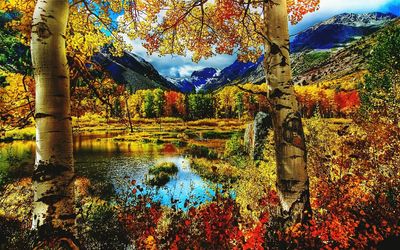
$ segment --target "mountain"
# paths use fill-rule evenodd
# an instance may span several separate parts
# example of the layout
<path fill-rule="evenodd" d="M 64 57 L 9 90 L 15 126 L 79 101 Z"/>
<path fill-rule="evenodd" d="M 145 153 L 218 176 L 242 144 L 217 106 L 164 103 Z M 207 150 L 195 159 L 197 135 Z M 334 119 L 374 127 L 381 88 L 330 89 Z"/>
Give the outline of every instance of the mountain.
<path fill-rule="evenodd" d="M 328 49 L 345 45 L 347 43 L 357 38 L 371 34 L 378 30 L 388 22 L 396 18 L 395 14 L 375 12 L 373 13 L 360 14 L 346 13 L 337 15 L 321 23 L 315 25 L 295 35 L 291 42 L 291 53 L 299 52 L 306 49 Z"/>
<path fill-rule="evenodd" d="M 118 83 L 132 86 L 134 90 L 141 89 L 151 89 L 156 88 L 169 89 L 178 91 L 181 89 L 173 83 L 162 76 L 159 73 L 151 64 L 139 56 L 130 52 L 124 52 L 122 57 L 113 56 L 106 48 L 94 55 L 93 60 L 109 73 L 114 80 Z"/>
<path fill-rule="evenodd" d="M 194 71 L 190 77 L 178 80 L 175 81 L 175 85 L 183 92 L 187 93 L 194 90 L 199 91 L 201 90 L 206 91 L 213 90 L 230 83 L 239 79 L 251 78 L 250 73 L 256 70 L 263 60 L 263 56 L 262 55 L 256 63 L 235 61 L 235 62 L 222 70 L 211 68 L 205 68 L 198 71 Z"/>
<path fill-rule="evenodd" d="M 217 79 L 220 73 L 219 69 L 212 68 L 208 67 L 210 68 L 203 68 L 202 70 L 194 71 L 189 78 L 177 79 L 174 84 L 179 88 L 182 92 L 187 93 L 199 90 L 200 88 L 209 82 L 215 80 L 213 79 Z"/>
<path fill-rule="evenodd" d="M 395 15 L 376 12 L 364 14 L 353 14 L 345 13 L 330 18 L 303 31 L 292 37 L 291 46 L 291 58 L 295 84 L 308 84 L 329 77 L 339 77 L 350 73 L 350 71 L 361 70 L 365 68 L 365 61 L 370 49 L 369 36 L 389 23 L 395 19 Z M 121 57 L 114 57 L 105 49 L 94 56 L 95 61 L 101 65 L 117 82 L 130 85 L 137 89 L 158 88 L 169 89 L 186 93 L 194 91 L 213 91 L 226 85 L 233 85 L 251 82 L 256 84 L 264 82 L 263 55 L 254 63 L 237 61 L 222 70 L 208 67 L 194 72 L 189 78 L 177 79 L 163 78 L 151 64 L 135 54 L 127 52 Z"/>
<path fill-rule="evenodd" d="M 358 39 L 362 42 L 363 38 L 381 29 L 390 23 L 392 23 L 396 16 L 392 14 L 375 13 L 361 14 L 351 14 L 345 13 L 333 17 L 323 22 L 313 26 L 295 36 L 291 44 L 292 51 L 291 56 L 295 83 L 304 83 L 316 81 L 326 75 L 342 75 L 351 69 L 363 69 L 366 55 L 361 55 L 369 52 L 366 48 L 360 49 L 363 45 L 354 45 Z M 231 65 L 221 71 L 220 76 L 216 79 L 211 79 L 204 85 L 199 88 L 212 91 L 226 85 L 231 85 L 242 84 L 250 82 L 257 84 L 265 81 L 264 71 L 262 63 L 263 56 L 255 63 L 244 63 L 236 61 Z M 338 71 L 344 71 L 339 74 Z"/>

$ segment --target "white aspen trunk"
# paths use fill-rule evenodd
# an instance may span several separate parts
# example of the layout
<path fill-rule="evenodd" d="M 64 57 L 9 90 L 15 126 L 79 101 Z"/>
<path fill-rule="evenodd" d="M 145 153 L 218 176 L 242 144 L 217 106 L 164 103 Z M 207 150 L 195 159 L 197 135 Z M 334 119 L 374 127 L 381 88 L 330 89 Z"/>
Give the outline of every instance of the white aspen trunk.
<path fill-rule="evenodd" d="M 289 53 L 289 44 L 288 17 L 286 0 L 274 0 L 268 1 L 264 4 L 264 17 L 266 31 L 265 56 L 265 68 L 266 78 L 271 87 L 271 91 L 270 98 L 274 106 L 273 119 L 274 138 L 276 150 L 277 172 L 277 190 L 280 198 L 282 226 L 287 227 L 297 223 L 304 222 L 311 214 L 309 199 L 309 184 L 306 166 L 306 151 L 305 140 L 299 107 L 294 92 Z"/>
<path fill-rule="evenodd" d="M 32 229 L 38 230 L 39 236 L 43 239 L 72 236 L 74 231 L 75 217 L 73 195 L 73 184 L 74 176 L 72 131 L 70 107 L 70 90 L 69 71 L 65 48 L 65 38 L 69 9 L 68 0 L 38 0 L 33 16 L 31 48 L 32 60 L 36 84 L 36 103 L 35 110 L 36 132 L 36 157 L 33 178 L 34 196 Z"/>

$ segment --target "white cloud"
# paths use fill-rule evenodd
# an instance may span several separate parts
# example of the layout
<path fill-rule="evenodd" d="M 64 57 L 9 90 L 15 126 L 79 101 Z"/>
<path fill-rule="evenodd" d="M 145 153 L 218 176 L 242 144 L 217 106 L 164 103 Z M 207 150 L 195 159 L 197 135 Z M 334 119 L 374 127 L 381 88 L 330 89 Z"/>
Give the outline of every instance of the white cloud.
<path fill-rule="evenodd" d="M 193 71 L 203 69 L 201 68 L 210 67 L 222 69 L 231 64 L 236 60 L 236 55 L 217 55 L 213 57 L 206 60 L 202 59 L 198 63 L 194 63 L 191 59 L 190 53 L 186 56 L 169 55 L 161 56 L 157 53 L 150 55 L 148 54 L 146 49 L 142 45 L 142 41 L 137 39 L 132 41 L 127 35 L 123 35 L 126 42 L 130 44 L 133 48 L 132 52 L 142 57 L 149 62 L 164 76 L 180 78 L 181 77 L 187 77 L 191 75 Z"/>
<path fill-rule="evenodd" d="M 134 47 L 132 52 L 142 57 L 153 65 L 162 75 L 172 77 L 185 77 L 190 76 L 193 71 L 196 70 L 207 67 L 212 67 L 222 69 L 231 64 L 236 60 L 236 56 L 224 55 L 218 55 L 206 60 L 202 60 L 198 63 L 192 62 L 190 56 L 180 56 L 168 55 L 160 57 L 159 54 L 148 55 L 140 40 L 131 40 L 124 34 L 124 39 Z M 363 13 L 377 11 L 387 11 L 387 5 L 398 3 L 399 0 L 321 0 L 320 9 L 313 13 L 307 14 L 301 22 L 294 26 L 290 26 L 290 30 L 291 34 L 294 34 L 305 29 L 314 24 L 325 20 L 335 15 L 346 12 L 351 13 Z"/>

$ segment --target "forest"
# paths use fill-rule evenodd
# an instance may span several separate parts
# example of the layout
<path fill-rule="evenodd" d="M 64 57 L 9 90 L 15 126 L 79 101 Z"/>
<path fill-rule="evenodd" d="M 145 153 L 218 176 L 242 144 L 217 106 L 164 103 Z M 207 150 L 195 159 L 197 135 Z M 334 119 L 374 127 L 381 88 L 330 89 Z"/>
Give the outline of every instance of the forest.
<path fill-rule="evenodd" d="M 400 128 L 400 18 L 395 14 L 378 12 L 362 13 L 344 13 L 326 17 L 324 6 L 329 0 L 112 0 L 0 0 L 0 249 L 384 249 L 395 249 L 400 243 Z M 162 67 L 176 68 L 182 59 L 187 59 L 183 67 L 194 64 L 196 69 L 188 75 L 176 77 L 167 74 Z M 291 31 L 319 13 L 325 21 L 308 24 L 298 34 Z M 220 68 L 208 66 L 221 59 L 234 58 Z M 137 40 L 145 52 L 139 55 Z"/>

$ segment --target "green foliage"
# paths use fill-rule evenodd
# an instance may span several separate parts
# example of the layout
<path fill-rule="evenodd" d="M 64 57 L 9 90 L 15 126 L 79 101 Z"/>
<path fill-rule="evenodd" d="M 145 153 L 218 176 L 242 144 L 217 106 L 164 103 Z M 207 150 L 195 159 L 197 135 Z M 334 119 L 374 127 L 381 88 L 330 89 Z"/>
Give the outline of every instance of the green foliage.
<path fill-rule="evenodd" d="M 190 94 L 188 98 L 188 102 L 189 118 L 193 120 L 195 120 L 205 118 L 209 118 L 213 117 L 214 112 L 213 105 L 213 100 L 212 95 L 208 94 L 198 93 L 200 94 Z"/>
<path fill-rule="evenodd" d="M 171 162 L 163 162 L 158 164 L 154 166 L 153 166 L 149 169 L 149 173 L 154 175 L 158 174 L 162 172 L 169 174 L 176 174 L 178 171 L 178 169 L 175 163 Z"/>
<path fill-rule="evenodd" d="M 112 115 L 115 117 L 122 117 L 122 112 L 123 114 L 122 110 L 121 103 L 119 99 L 115 99 L 114 104 L 112 111 Z"/>
<path fill-rule="evenodd" d="M 171 162 L 163 162 L 151 167 L 150 166 L 149 173 L 151 176 L 146 182 L 148 184 L 154 186 L 159 186 L 157 187 L 163 186 L 167 183 L 169 182 L 170 178 L 171 175 L 175 175 L 178 171 L 178 169 L 175 163 Z"/>
<path fill-rule="evenodd" d="M 235 167 L 226 162 L 218 160 L 213 160 L 205 158 L 200 158 L 196 159 L 192 159 L 191 162 L 190 167 L 195 170 L 197 174 L 206 179 L 216 183 L 229 184 L 234 182 L 240 177 L 239 173 L 238 168 Z"/>
<path fill-rule="evenodd" d="M 242 136 L 240 133 L 236 133 L 225 143 L 225 147 L 224 156 L 226 158 L 233 156 L 242 156 L 246 154 L 243 143 Z"/>
<path fill-rule="evenodd" d="M 241 133 L 236 133 L 225 143 L 224 158 L 228 161 L 233 165 L 240 168 L 246 168 L 249 164 L 249 159 L 246 152 L 243 142 L 243 138 L 242 140 L 243 134 Z"/>
<path fill-rule="evenodd" d="M 1 69 L 7 72 L 19 73 L 27 75 L 32 73 L 31 66 L 30 51 L 28 46 L 24 45 L 18 37 L 18 33 L 10 29 L 6 29 L 6 24 L 13 19 L 14 13 L 8 13 L 0 12 L 0 62 L 0 69 Z M 0 79 L 0 86 L 3 81 L 5 79 Z"/>
<path fill-rule="evenodd" d="M 0 219 L 0 249 L 34 249 L 35 242 L 38 242 L 35 238 L 34 232 L 29 229 L 18 220 L 8 218 L 1 216 Z"/>
<path fill-rule="evenodd" d="M 201 137 L 204 139 L 227 139 L 231 137 L 233 133 L 234 132 L 226 131 L 206 131 L 201 133 Z"/>
<path fill-rule="evenodd" d="M 107 204 L 101 205 L 96 205 L 89 213 L 87 220 L 85 224 L 85 228 L 82 228 L 83 232 L 79 235 L 81 236 L 80 241 L 85 245 L 87 249 L 124 249 L 129 244 L 129 240 L 126 229 L 119 219 L 115 209 L 111 206 Z"/>
<path fill-rule="evenodd" d="M 360 91 L 363 111 L 376 112 L 392 118 L 397 117 L 400 106 L 399 99 L 400 101 L 400 56 L 399 52 L 400 44 L 400 27 L 394 26 L 378 37 L 377 45 L 376 45 L 371 54 L 368 66 L 369 73 L 365 77 L 365 83 Z"/>
<path fill-rule="evenodd" d="M 155 186 L 159 187 L 163 186 L 168 183 L 170 179 L 170 175 L 168 173 L 162 172 L 158 172 L 160 173 L 156 174 L 150 178 L 146 181 L 146 184 L 153 186 Z"/>
<path fill-rule="evenodd" d="M 240 120 L 245 109 L 243 99 L 243 94 L 244 96 L 243 92 L 238 92 L 237 94 L 236 92 L 235 99 L 235 109 L 237 114 L 239 118 Z"/>
<path fill-rule="evenodd" d="M 157 89 L 153 91 L 154 99 L 154 104 L 153 109 L 155 117 L 159 118 L 160 117 L 163 115 L 163 111 L 165 102 L 164 98 L 164 94 L 163 90 L 159 89 Z"/>
<path fill-rule="evenodd" d="M 194 144 L 190 144 L 189 148 L 187 149 L 187 153 L 191 155 L 192 156 L 202 158 L 215 159 L 218 157 L 217 153 L 213 150 L 212 150 L 207 147 L 199 145 Z"/>
<path fill-rule="evenodd" d="M 12 148 L 12 146 L 7 146 L 0 148 L 0 187 L 9 182 L 28 175 L 30 174 L 30 164 L 34 164 L 27 159 L 30 159 L 32 152 L 30 151 L 18 151 Z"/>
<path fill-rule="evenodd" d="M 323 62 L 330 57 L 331 53 L 332 52 L 326 51 L 320 51 L 318 52 L 309 52 L 305 54 L 301 57 L 299 58 L 300 62 L 296 63 L 301 67 L 294 67 L 294 75 L 298 75 L 306 71 L 311 68 L 316 66 Z"/>
<path fill-rule="evenodd" d="M 144 114 L 146 118 L 151 118 L 155 117 L 154 111 L 153 106 L 154 108 L 154 97 L 151 91 L 147 91 L 144 98 L 143 106 Z"/>

